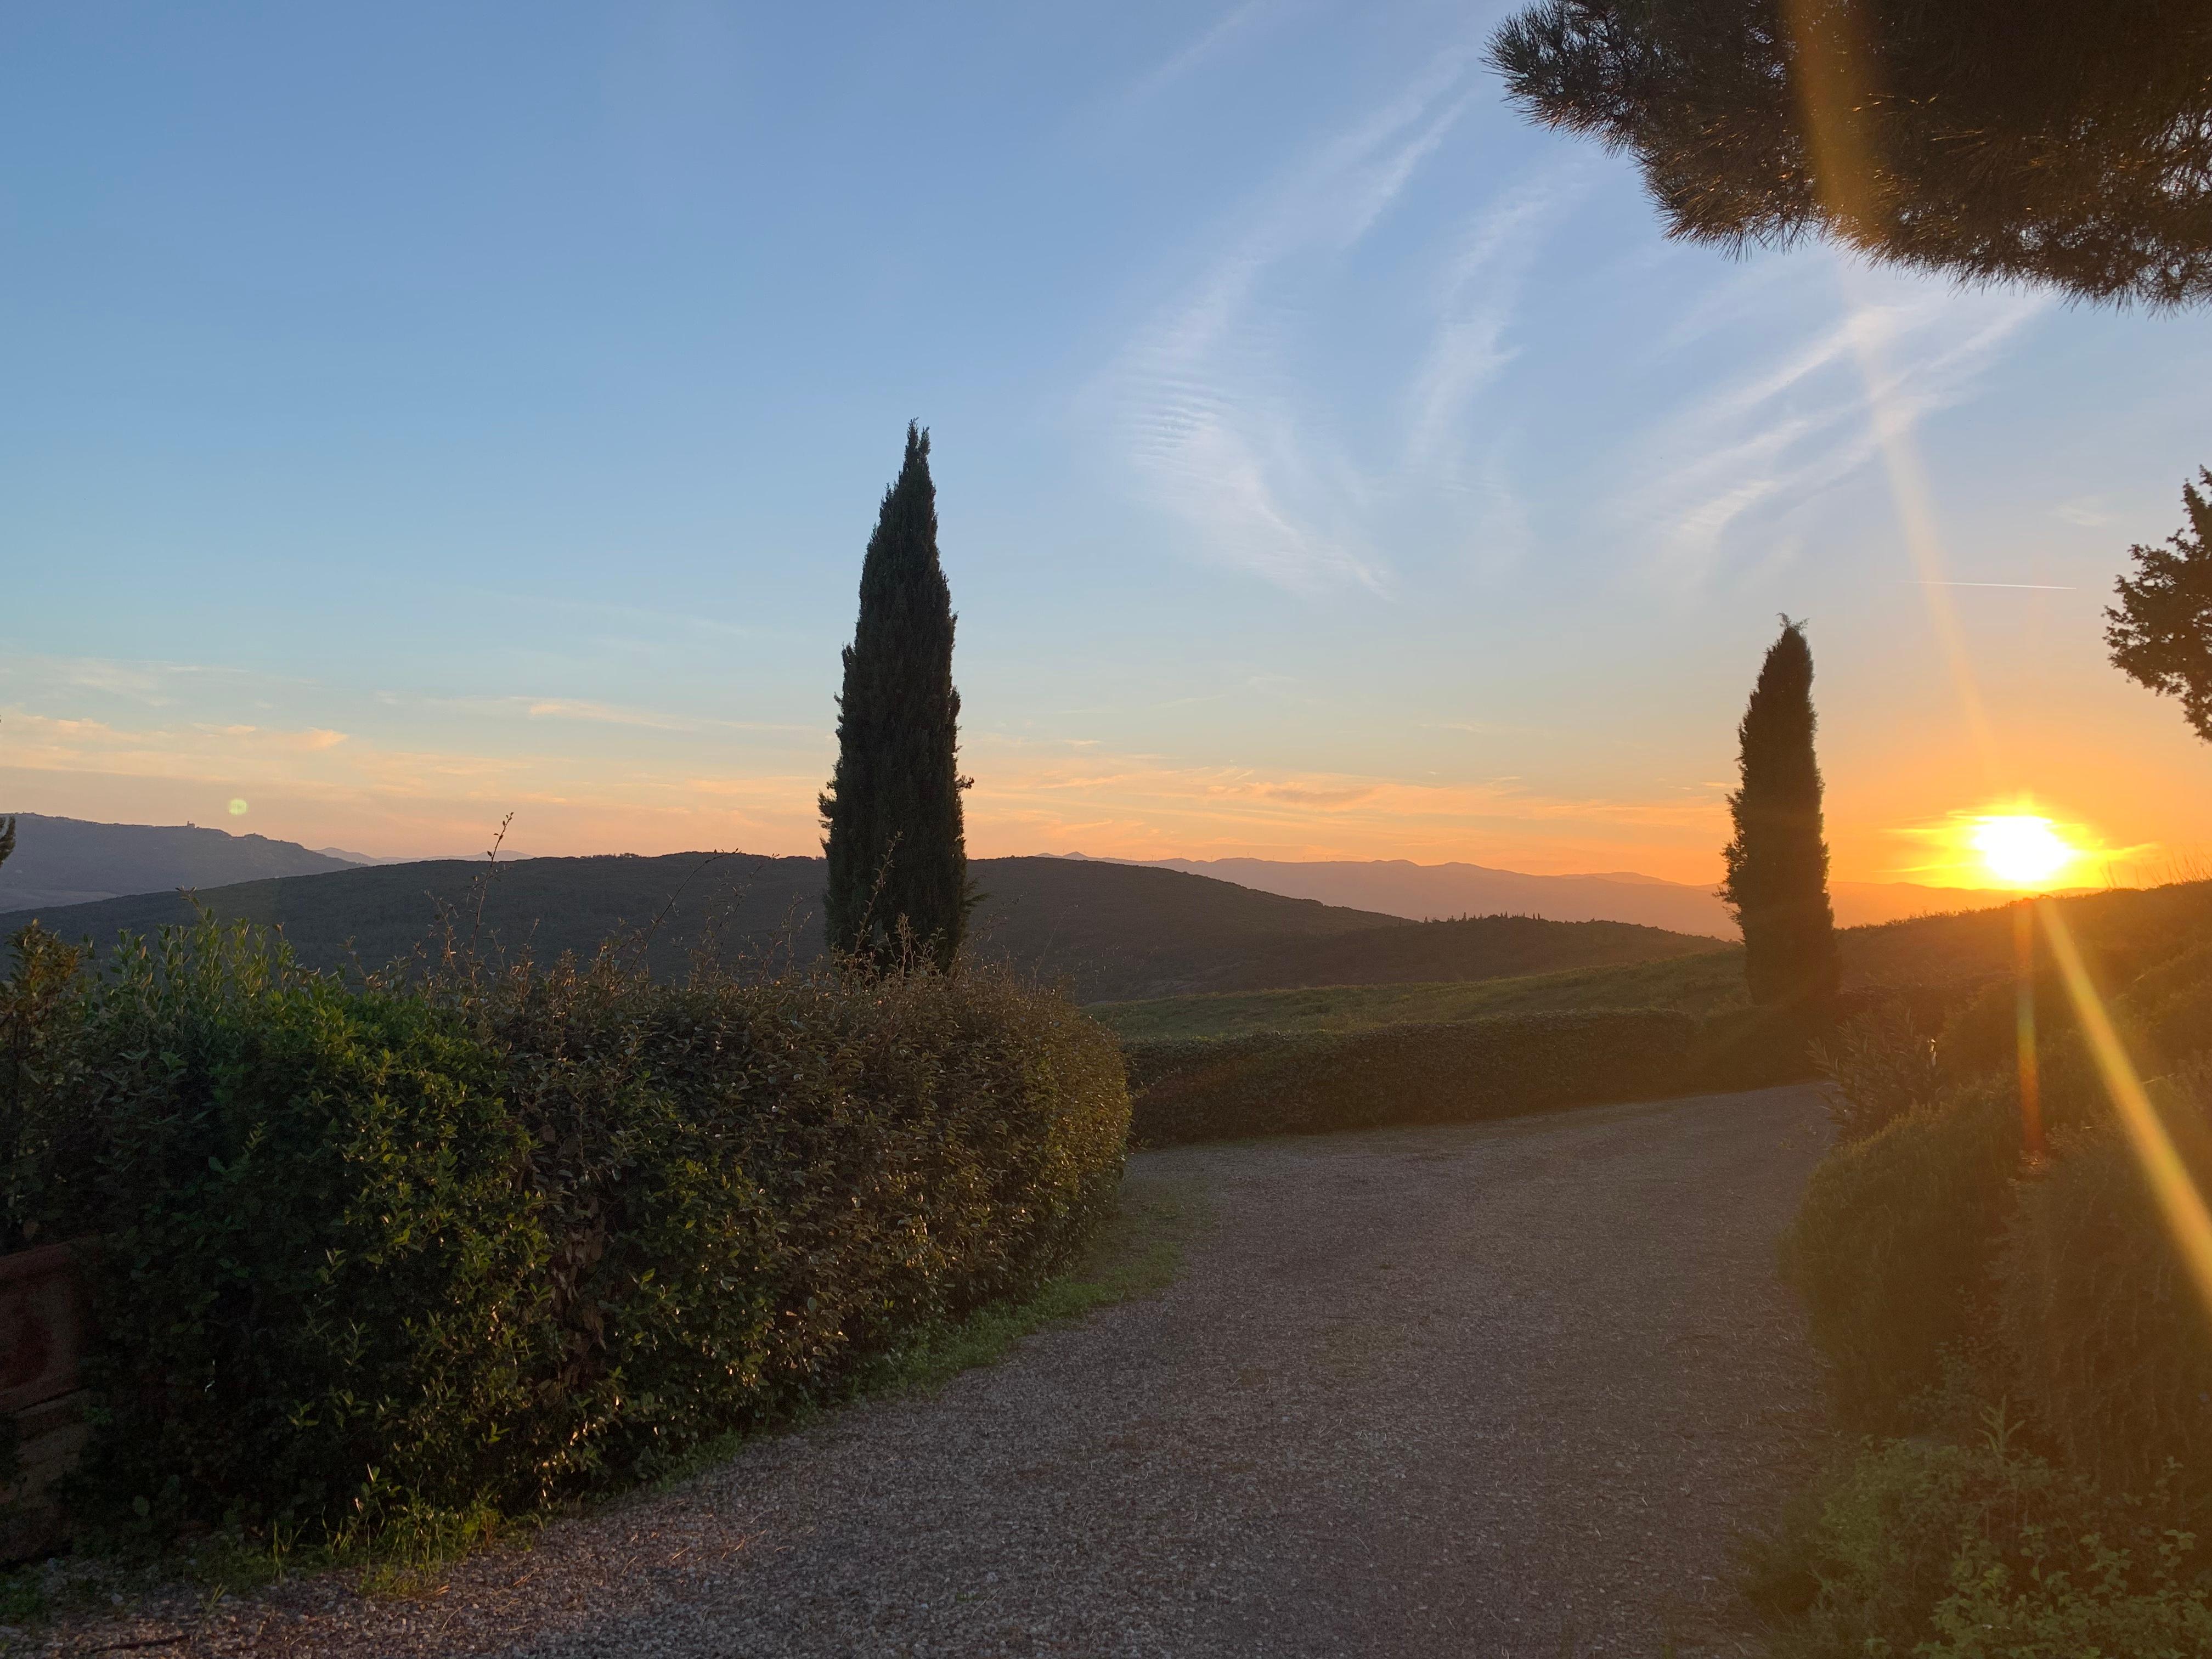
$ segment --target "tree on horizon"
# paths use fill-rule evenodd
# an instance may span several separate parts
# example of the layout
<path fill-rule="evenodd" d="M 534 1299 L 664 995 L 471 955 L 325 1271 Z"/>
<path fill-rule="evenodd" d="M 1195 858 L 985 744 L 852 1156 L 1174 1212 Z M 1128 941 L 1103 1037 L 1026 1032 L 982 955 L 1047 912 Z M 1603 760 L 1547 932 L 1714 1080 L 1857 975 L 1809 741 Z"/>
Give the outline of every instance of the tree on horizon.
<path fill-rule="evenodd" d="M 1719 893 L 1740 923 L 1745 942 L 1745 969 L 1752 1000 L 1760 1006 L 1815 1006 L 1833 996 L 1840 979 L 1832 914 L 1827 890 L 1828 852 L 1823 837 L 1822 783 L 1814 746 L 1817 720 L 1811 697 L 1813 660 L 1802 626 L 1784 617 L 1782 633 L 1768 651 L 1739 729 L 1741 786 L 1728 799 L 1735 835 L 1724 851 L 1726 877 Z"/>
<path fill-rule="evenodd" d="M 2180 699 L 2185 715 L 2200 738 L 2212 743 L 2212 469 L 2199 468 L 2203 490 L 2185 481 L 2182 490 L 2189 526 L 2168 538 L 2166 548 L 2136 544 L 2129 550 L 2137 574 L 2117 581 L 2120 606 L 2106 609 L 2106 641 L 2113 664 L 2148 690 Z"/>
<path fill-rule="evenodd" d="M 928 432 L 910 422 L 902 469 L 885 495 L 865 556 L 854 643 L 845 648 L 838 727 L 839 753 L 832 779 L 820 799 L 827 866 L 826 927 L 830 949 L 848 959 L 886 967 L 914 951 L 940 967 L 951 966 L 961 945 L 969 899 L 957 750 L 959 698 L 951 673 L 956 620 L 939 560 Z"/>

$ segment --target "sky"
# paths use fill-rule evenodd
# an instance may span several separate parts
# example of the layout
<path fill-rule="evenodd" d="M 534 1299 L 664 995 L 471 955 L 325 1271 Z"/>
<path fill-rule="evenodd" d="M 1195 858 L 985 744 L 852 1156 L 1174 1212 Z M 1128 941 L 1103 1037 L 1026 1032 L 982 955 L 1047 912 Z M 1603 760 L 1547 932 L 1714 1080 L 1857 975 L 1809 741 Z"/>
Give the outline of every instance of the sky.
<path fill-rule="evenodd" d="M 511 852 L 813 851 L 861 552 L 911 418 L 932 428 L 944 562 L 956 601 L 971 853 L 1379 859 L 1717 879 L 1741 705 L 1781 614 L 1808 619 L 1836 876 L 1966 882 L 1936 832 L 1959 815 L 2017 805 L 2055 817 L 2119 880 L 2202 867 L 2212 812 L 2212 757 L 2177 711 L 2108 665 L 2100 614 L 2129 549 L 2180 526 L 2180 485 L 2211 459 L 2212 313 L 2129 313 L 1868 268 L 1815 244 L 1740 258 L 1663 239 L 1629 161 L 1522 123 L 1480 56 L 1504 7 L 1401 0 L 1058 4 L 156 6 L 12 0 L 0 33 L 0 807 L 111 821 L 208 823 L 386 857 L 479 853 L 509 812 Z"/>

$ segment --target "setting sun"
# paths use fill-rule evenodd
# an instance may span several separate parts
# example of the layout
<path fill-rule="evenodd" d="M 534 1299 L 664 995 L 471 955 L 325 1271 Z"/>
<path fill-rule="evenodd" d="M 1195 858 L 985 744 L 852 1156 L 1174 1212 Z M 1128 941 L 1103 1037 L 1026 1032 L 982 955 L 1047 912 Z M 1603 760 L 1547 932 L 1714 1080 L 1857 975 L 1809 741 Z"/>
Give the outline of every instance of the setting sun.
<path fill-rule="evenodd" d="M 1985 816 L 1974 820 L 1969 844 L 1980 858 L 1987 872 L 2001 884 L 2023 888 L 2044 885 L 2081 856 L 2080 850 L 2069 843 L 2049 818 L 2033 815 Z"/>

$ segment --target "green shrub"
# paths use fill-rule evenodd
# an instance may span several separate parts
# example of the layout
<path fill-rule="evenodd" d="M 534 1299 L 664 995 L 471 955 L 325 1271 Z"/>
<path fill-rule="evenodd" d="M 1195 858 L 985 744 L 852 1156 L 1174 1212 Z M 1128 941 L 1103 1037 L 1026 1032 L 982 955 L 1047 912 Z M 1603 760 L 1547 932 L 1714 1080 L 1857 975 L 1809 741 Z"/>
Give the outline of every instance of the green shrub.
<path fill-rule="evenodd" d="M 1936 1437 L 1869 1448 L 1827 1492 L 1817 1521 L 1796 1527 L 1757 1574 L 1769 1593 L 1796 1585 L 1804 1595 L 1781 1651 L 1809 1655 L 2193 1655 L 2212 1652 L 2212 1575 L 2195 1540 L 2212 1508 L 2212 1330 L 2082 1038 L 2071 995 L 2039 952 L 2033 986 L 2045 1156 L 2024 1161 L 2017 1071 L 2018 992 L 2009 975 L 1988 983 L 1945 1024 L 1936 1048 L 1942 1091 L 1868 1139 L 1838 1145 L 1814 1173 L 1784 1249 L 1847 1422 Z M 2106 1005 L 2199 1190 L 2212 1189 L 2212 946 L 2203 943 L 2203 890 L 2105 896 L 2069 905 Z M 2056 1462 L 2014 1450 L 2004 1423 L 1986 1450 L 1943 1443 L 1961 1379 L 2026 1405 L 2021 1431 Z M 1911 1091 L 1924 1083 L 1917 1051 Z"/>
<path fill-rule="evenodd" d="M 1997 1314 L 2012 1379 L 2046 1433 L 2073 1465 L 2123 1487 L 2148 1486 L 2169 1459 L 2178 1460 L 2197 1490 L 2212 1492 L 2212 1320 L 2182 1262 L 2136 1155 L 2117 1130 L 2085 1134 L 2019 1188 L 2019 1203 L 2000 1264 Z M 2212 1158 L 2205 1145 L 2205 1109 L 2212 1095 L 2168 1084 L 2153 1093 L 2200 1190 L 2212 1190 Z"/>
<path fill-rule="evenodd" d="M 708 1437 L 836 1393 L 875 1357 L 991 1300 L 1033 1290 L 1066 1259 L 1112 1199 L 1127 1130 L 1127 1094 L 1112 1039 L 1065 1004 L 988 974 L 659 986 L 601 960 L 356 990 L 298 969 L 264 937 L 206 926 L 126 947 L 53 1018 L 70 1063 L 46 1065 L 34 1112 L 48 1231 L 98 1236 L 90 1285 L 100 1336 L 88 1364 L 95 1433 L 76 1487 L 79 1513 L 99 1523 L 340 1523 L 350 1507 L 526 1505 L 596 1480 L 651 1472 Z"/>
<path fill-rule="evenodd" d="M 2143 1073 L 2153 1076 L 2182 1062 L 2212 1040 L 2212 943 L 2162 959 L 2130 979 L 2118 979 L 2092 959 L 2088 965 L 2094 981 L 2132 1056 Z M 1937 1041 L 1940 1063 L 1945 1078 L 1958 1083 L 2016 1070 L 2018 1054 L 2018 991 L 2010 975 L 1988 982 L 1953 1013 Z M 2031 984 L 2038 1053 L 2046 1071 L 2079 1053 L 2080 1022 L 2066 980 L 2039 957 Z M 2102 1099 L 2100 1092 L 2081 1095 L 2081 1103 L 2094 1108 Z"/>
<path fill-rule="evenodd" d="M 1638 1010 L 1508 1015 L 1452 1023 L 1396 1024 L 1348 1032 L 1271 1033 L 1224 1039 L 1178 1039 L 1130 1043 L 1127 1051 L 1135 1101 L 1132 1139 L 1142 1146 L 1270 1134 L 1311 1133 L 1398 1124 L 1470 1121 L 1557 1107 L 1659 1096 L 1680 1089 L 1698 1024 L 1692 1017 L 1670 1011 Z"/>
<path fill-rule="evenodd" d="M 622 1401 L 599 1443 L 621 1467 L 648 1470 L 710 1431 L 833 1391 L 860 1357 L 1042 1283 L 1111 1205 L 1129 1109 L 1113 1039 L 1068 1006 L 993 975 L 889 976 L 856 984 L 809 979 L 750 986 L 713 980 L 670 990 L 633 977 L 568 972 L 527 977 L 490 1005 L 495 1042 L 528 1065 L 514 1086 L 518 1109 L 546 1149 L 541 1182 L 574 1267 L 561 1289 L 580 1309 L 568 1388 L 599 1382 Z"/>
<path fill-rule="evenodd" d="M 1782 1659 L 1864 1659 L 1865 1655 L 1950 1659 L 2188 1659 L 2212 1650 L 2212 1566 L 2194 1528 L 2200 1517 L 2159 1482 L 2137 1497 L 2116 1495 L 2012 1444 L 2008 1424 L 1993 1413 L 1991 1432 L 1979 1446 L 1900 1440 L 1869 1444 L 1847 1461 L 1821 1492 L 1811 1514 L 1761 1552 L 1760 1571 Z"/>
<path fill-rule="evenodd" d="M 1863 1426 L 1893 1427 L 1907 1422 L 1912 1399 L 1940 1381 L 1944 1352 L 1967 1340 L 1977 1306 L 1987 1300 L 1992 1261 L 2008 1213 L 2021 1142 L 2017 1103 L 2009 1090 L 1986 1085 L 1911 1114 L 1865 1139 L 1838 1146 L 1816 1168 L 1783 1246 L 1784 1270 L 1807 1302 L 1813 1339 L 1828 1360 L 1834 1401 L 1845 1421 Z"/>
<path fill-rule="evenodd" d="M 1932 1104 L 1942 1091 L 1943 1081 L 1934 1037 L 1924 1030 L 1908 1006 L 1893 1002 L 1844 1020 L 1829 1041 L 1811 1045 L 1811 1059 L 1826 1079 L 1829 1111 L 1839 1141 L 1861 1140 L 1917 1108 Z"/>
<path fill-rule="evenodd" d="M 2140 1046 L 2139 1060 L 2148 1072 L 2160 1072 L 2185 1066 L 2212 1044 L 2212 941 L 2146 971 L 2128 987 L 2121 1010 L 2130 1032 Z"/>
<path fill-rule="evenodd" d="M 91 1280 L 100 1334 L 86 1376 L 98 1401 L 81 1485 L 93 1506 L 115 1512 L 141 1501 L 181 1519 L 241 1505 L 247 1518 L 330 1513 L 351 1498 L 373 1466 L 389 1486 L 438 1501 L 512 1484 L 514 1463 L 552 1456 L 532 1396 L 552 1347 L 544 1285 L 551 1255 L 532 1189 L 530 1141 L 500 1097 L 496 1058 L 445 1011 L 389 994 L 350 994 L 332 981 L 297 973 L 267 942 L 209 930 L 125 951 L 90 995 L 84 1034 L 87 1079 L 69 1108 L 97 1127 L 66 1222 L 100 1238 Z"/>
<path fill-rule="evenodd" d="M 49 1103 L 72 1092 L 81 1062 L 76 1033 L 82 1006 L 79 993 L 83 953 L 34 925 L 19 931 L 9 941 L 10 970 L 0 981 L 0 1251 L 14 1251 L 40 1242 L 40 1212 L 54 1201 L 67 1149 L 82 1134 L 82 1122 L 49 1109 Z"/>

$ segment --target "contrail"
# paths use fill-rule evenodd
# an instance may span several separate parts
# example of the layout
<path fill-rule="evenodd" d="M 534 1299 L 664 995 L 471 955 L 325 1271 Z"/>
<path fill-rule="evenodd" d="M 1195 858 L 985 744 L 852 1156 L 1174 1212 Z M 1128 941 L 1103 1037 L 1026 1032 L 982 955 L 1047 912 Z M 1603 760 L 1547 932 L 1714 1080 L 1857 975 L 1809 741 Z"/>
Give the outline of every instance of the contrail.
<path fill-rule="evenodd" d="M 1910 585 L 1985 588 L 1998 588 L 2066 592 L 2081 591 L 2072 586 L 2008 582 L 1997 582 L 1929 579 L 1903 579 Z"/>

